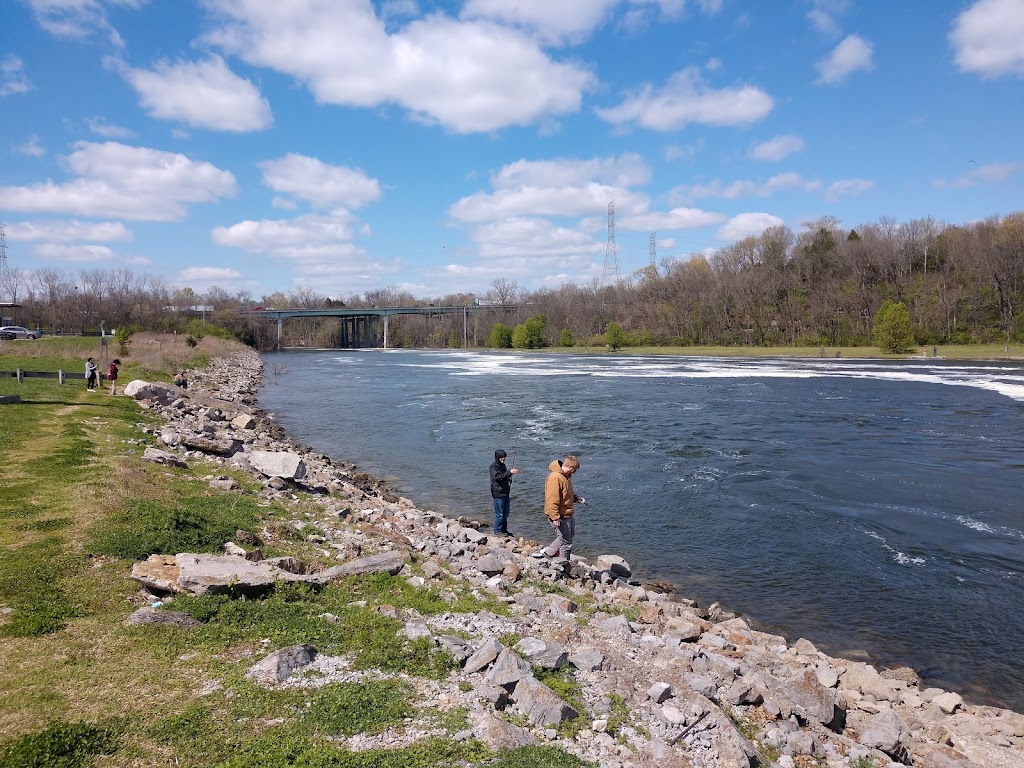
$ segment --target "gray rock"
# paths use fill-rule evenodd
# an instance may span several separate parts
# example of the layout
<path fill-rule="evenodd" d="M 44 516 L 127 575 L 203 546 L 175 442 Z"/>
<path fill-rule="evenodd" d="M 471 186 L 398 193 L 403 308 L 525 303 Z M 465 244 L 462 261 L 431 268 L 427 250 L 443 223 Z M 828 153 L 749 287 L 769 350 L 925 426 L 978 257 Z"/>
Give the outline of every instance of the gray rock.
<path fill-rule="evenodd" d="M 616 634 L 625 635 L 632 634 L 633 630 L 625 616 L 619 615 L 597 622 L 595 626 L 597 629 L 610 634 Z"/>
<path fill-rule="evenodd" d="M 585 671 L 595 671 L 600 669 L 604 661 L 604 656 L 601 652 L 591 649 L 577 649 L 569 653 L 569 662 L 578 669 Z"/>
<path fill-rule="evenodd" d="M 464 671 L 468 673 L 474 673 L 482 669 L 495 660 L 498 656 L 505 648 L 499 641 L 493 638 L 488 638 L 468 659 L 464 667 Z"/>
<path fill-rule="evenodd" d="M 532 677 L 531 666 L 513 651 L 504 647 L 485 677 L 485 682 L 493 685 L 506 686 L 528 677 Z"/>
<path fill-rule="evenodd" d="M 464 640 L 458 637 L 447 635 L 435 637 L 435 641 L 439 645 L 447 650 L 460 664 L 470 658 L 473 653 L 472 647 Z"/>
<path fill-rule="evenodd" d="M 174 454 L 151 447 L 147 447 L 144 451 L 142 457 L 143 460 L 170 466 L 185 467 L 187 466 L 186 462 Z"/>
<path fill-rule="evenodd" d="M 423 638 L 431 638 L 432 634 L 426 623 L 423 619 L 413 619 L 406 622 L 403 632 L 406 637 L 412 640 Z"/>
<path fill-rule="evenodd" d="M 392 550 L 350 561 L 340 566 L 332 567 L 311 575 L 310 579 L 318 583 L 324 584 L 331 580 L 351 576 L 386 572 L 394 576 L 405 566 L 406 556 L 403 552 Z"/>
<path fill-rule="evenodd" d="M 647 693 L 648 697 L 656 703 L 661 704 L 671 696 L 671 686 L 666 682 L 657 682 L 648 689 Z"/>
<path fill-rule="evenodd" d="M 232 426 L 237 429 L 251 429 L 255 427 L 257 423 L 255 418 L 248 414 L 243 414 L 236 415 L 230 422 Z"/>
<path fill-rule="evenodd" d="M 603 554 L 598 557 L 595 562 L 597 569 L 607 571 L 617 577 L 629 578 L 632 574 L 631 568 L 627 561 L 617 555 L 607 554 Z"/>
<path fill-rule="evenodd" d="M 254 563 L 240 557 L 228 555 L 224 556 L 183 553 L 175 556 L 174 563 L 178 569 L 176 584 L 179 590 L 198 595 L 211 594 L 223 594 L 257 596 L 271 589 L 277 581 L 307 581 L 310 577 L 295 575 L 264 563 Z"/>
<path fill-rule="evenodd" d="M 490 553 L 480 558 L 477 564 L 477 568 L 483 573 L 489 576 L 500 574 L 504 571 L 505 563 L 493 554 Z"/>
<path fill-rule="evenodd" d="M 577 718 L 578 714 L 571 706 L 559 697 L 549 688 L 531 676 L 527 676 L 521 679 L 516 683 L 513 696 L 517 708 L 534 726 L 545 726 L 556 725 L 566 720 Z"/>
<path fill-rule="evenodd" d="M 861 732 L 859 741 L 863 745 L 880 750 L 895 758 L 899 755 L 906 730 L 906 726 L 901 719 L 894 711 L 889 710 L 872 716 L 868 718 Z"/>
<path fill-rule="evenodd" d="M 147 382 L 143 380 L 133 380 L 124 387 L 123 395 L 139 400 L 150 400 L 158 402 L 163 405 L 167 405 L 180 397 L 180 392 L 167 385 Z"/>
<path fill-rule="evenodd" d="M 932 703 L 938 706 L 941 710 L 947 714 L 951 714 L 963 707 L 963 700 L 961 696 L 954 692 L 947 692 L 937 696 L 932 699 Z"/>
<path fill-rule="evenodd" d="M 765 674 L 764 679 L 771 690 L 773 697 L 785 699 L 793 704 L 796 712 L 807 719 L 816 721 L 827 726 L 835 720 L 837 707 L 836 693 L 834 689 L 826 688 L 819 683 L 813 670 L 806 669 L 794 678 L 781 680 Z"/>
<path fill-rule="evenodd" d="M 514 749 L 532 745 L 536 743 L 534 738 L 528 729 L 511 724 L 489 713 L 482 713 L 473 725 L 473 735 L 492 750 L 507 749 Z"/>
<path fill-rule="evenodd" d="M 248 676 L 264 683 L 278 683 L 283 681 L 296 671 L 301 669 L 312 663 L 316 657 L 316 649 L 312 646 L 303 644 L 285 647 L 269 655 L 249 669 Z"/>
<path fill-rule="evenodd" d="M 515 647 L 516 651 L 533 666 L 548 669 L 556 669 L 565 665 L 568 661 L 568 651 L 565 647 L 553 642 L 547 641 L 537 638 L 523 638 Z"/>
<path fill-rule="evenodd" d="M 703 675 L 685 674 L 684 678 L 691 689 L 708 699 L 713 701 L 718 699 L 718 687 L 716 683 L 712 678 Z"/>
<path fill-rule="evenodd" d="M 300 454 L 286 451 L 278 452 L 255 451 L 247 455 L 250 466 L 267 477 L 277 477 L 289 479 L 297 479 L 303 477 L 306 472 L 306 466 Z"/>

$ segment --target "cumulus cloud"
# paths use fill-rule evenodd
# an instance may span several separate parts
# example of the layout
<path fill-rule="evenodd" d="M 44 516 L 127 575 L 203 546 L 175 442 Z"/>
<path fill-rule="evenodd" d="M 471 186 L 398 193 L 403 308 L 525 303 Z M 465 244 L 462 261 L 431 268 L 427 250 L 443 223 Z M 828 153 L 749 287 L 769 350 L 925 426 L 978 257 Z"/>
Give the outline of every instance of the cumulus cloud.
<path fill-rule="evenodd" d="M 342 206 L 350 209 L 361 207 L 380 198 L 380 189 L 378 181 L 365 175 L 361 170 L 340 166 L 329 165 L 315 158 L 292 153 L 284 157 L 260 163 L 266 185 L 277 191 L 305 201 L 317 208 L 331 208 Z"/>
<path fill-rule="evenodd" d="M 520 0 L 514 4 L 504 0 L 468 0 L 461 11 L 462 19 L 487 19 L 524 27 L 548 41 L 559 41 L 565 39 L 579 40 L 590 33 L 609 17 L 611 11 L 619 4 L 620 0 L 562 0 L 555 2 L 548 0 Z"/>
<path fill-rule="evenodd" d="M 758 236 L 771 227 L 784 225 L 784 221 L 779 217 L 766 213 L 753 212 L 736 215 L 718 230 L 719 239 L 734 242 L 750 236 Z"/>
<path fill-rule="evenodd" d="M 6 55 L 0 62 L 0 97 L 4 97 L 27 92 L 34 89 L 34 86 L 24 73 L 22 60 L 18 57 L 13 55 Z"/>
<path fill-rule="evenodd" d="M 746 125 L 762 119 L 770 113 L 774 105 L 773 99 L 761 89 L 747 85 L 716 90 L 707 85 L 696 68 L 687 68 L 672 75 L 663 87 L 656 88 L 647 83 L 638 91 L 627 96 L 619 105 L 605 109 L 597 109 L 596 114 L 605 121 L 620 127 L 635 125 L 657 131 L 674 131 L 692 123 L 712 125 Z"/>
<path fill-rule="evenodd" d="M 73 154 L 65 158 L 65 165 L 76 177 L 64 183 L 56 183 L 50 180 L 27 186 L 0 186 L 0 209 L 35 213 L 50 213 L 150 221 L 174 221 L 184 219 L 187 204 L 209 202 L 236 194 L 237 188 L 234 176 L 206 162 L 193 160 L 182 154 L 112 142 L 101 143 L 77 142 Z"/>
<path fill-rule="evenodd" d="M 840 83 L 853 73 L 859 71 L 869 71 L 874 69 L 872 44 L 858 35 L 851 34 L 838 44 L 828 57 L 817 63 L 819 73 L 818 84 L 832 85 Z"/>
<path fill-rule="evenodd" d="M 290 219 L 264 220 L 246 220 L 227 227 L 216 227 L 212 233 L 212 240 L 219 245 L 240 248 L 250 252 L 283 255 L 293 255 L 302 252 L 313 254 L 337 246 L 342 250 L 347 249 L 353 235 L 354 217 L 346 211 L 338 210 L 325 215 L 311 214 Z"/>
<path fill-rule="evenodd" d="M 1024 76 L 1024 5 L 1018 0 L 980 0 L 957 17 L 949 34 L 949 39 L 954 51 L 956 64 L 961 71 L 977 74 L 983 77 L 996 77 L 1005 75 Z"/>
<path fill-rule="evenodd" d="M 862 179 L 848 179 L 837 181 L 831 184 L 826 191 L 825 198 L 830 202 L 835 202 L 844 197 L 854 197 L 868 191 L 874 187 L 874 183 L 870 181 Z"/>
<path fill-rule="evenodd" d="M 113 63 L 139 95 L 143 106 L 151 116 L 161 119 L 180 121 L 193 126 L 228 132 L 244 132 L 262 130 L 273 122 L 270 106 L 253 83 L 233 73 L 219 56 L 212 56 L 204 61 L 157 62 L 152 70 L 136 69 Z"/>
<path fill-rule="evenodd" d="M 369 3 L 305 3 L 301 5 L 210 0 L 207 4 L 217 12 L 218 27 L 205 36 L 205 41 L 253 65 L 275 69 L 305 84 L 319 102 L 361 107 L 396 104 L 417 120 L 439 124 L 459 133 L 490 131 L 512 125 L 527 125 L 579 110 L 583 91 L 594 84 L 594 76 L 576 63 L 561 63 L 550 58 L 527 33 L 485 20 L 456 20 L 437 12 L 391 31 Z"/>
<path fill-rule="evenodd" d="M 654 212 L 621 218 L 617 222 L 617 226 L 625 230 L 640 231 L 694 229 L 721 223 L 726 217 L 722 214 L 691 208 L 675 208 L 667 212 Z"/>
<path fill-rule="evenodd" d="M 596 242 L 591 236 L 572 228 L 560 226 L 546 220 L 537 218 L 517 217 L 476 227 L 472 235 L 479 247 L 479 254 L 486 259 L 500 258 L 506 268 L 548 261 L 553 258 L 566 259 L 574 258 L 577 265 L 589 262 L 591 257 L 604 251 L 605 244 Z"/>
<path fill-rule="evenodd" d="M 805 147 L 803 139 L 794 135 L 780 135 L 768 141 L 759 143 L 753 146 L 750 151 L 751 158 L 762 161 L 775 162 L 779 161 L 794 153 L 802 151 Z"/>
<path fill-rule="evenodd" d="M 714 180 L 708 184 L 676 187 L 671 193 L 673 200 L 690 201 L 707 198 L 737 199 L 750 196 L 767 197 L 777 192 L 792 189 L 800 189 L 806 191 L 813 191 L 821 188 L 821 182 L 814 180 L 808 180 L 793 171 L 773 176 L 764 181 L 738 180 L 727 184 L 720 180 Z"/>
<path fill-rule="evenodd" d="M 8 238 L 14 241 L 60 243 L 71 243 L 85 240 L 103 242 L 126 242 L 132 240 L 132 234 L 121 222 L 86 222 L 75 220 L 47 220 L 43 221 L 24 221 L 8 225 L 7 234 Z"/>

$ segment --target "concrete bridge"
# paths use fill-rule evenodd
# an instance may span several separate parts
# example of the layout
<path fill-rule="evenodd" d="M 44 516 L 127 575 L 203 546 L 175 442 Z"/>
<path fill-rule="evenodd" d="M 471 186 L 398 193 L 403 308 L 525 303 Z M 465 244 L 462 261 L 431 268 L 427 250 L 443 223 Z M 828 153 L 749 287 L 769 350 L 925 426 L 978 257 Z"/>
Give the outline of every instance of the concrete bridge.
<path fill-rule="evenodd" d="M 289 318 L 339 318 L 341 322 L 339 346 L 343 348 L 360 348 L 377 347 L 381 342 L 384 349 L 389 348 L 389 317 L 396 315 L 419 315 L 429 317 L 443 315 L 462 315 L 465 339 L 469 313 L 483 311 L 508 311 L 515 308 L 496 305 L 469 305 L 465 306 L 387 307 L 382 308 L 282 309 L 259 309 L 245 310 L 240 313 L 252 317 L 264 317 L 277 320 L 277 348 L 281 349 L 283 334 L 283 320 Z"/>

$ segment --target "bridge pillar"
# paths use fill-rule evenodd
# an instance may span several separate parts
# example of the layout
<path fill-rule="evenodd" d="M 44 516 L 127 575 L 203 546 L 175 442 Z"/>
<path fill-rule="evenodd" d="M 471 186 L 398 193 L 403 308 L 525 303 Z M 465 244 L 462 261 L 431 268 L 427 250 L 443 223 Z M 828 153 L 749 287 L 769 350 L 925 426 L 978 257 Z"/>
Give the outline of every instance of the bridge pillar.
<path fill-rule="evenodd" d="M 388 315 L 385 314 L 383 317 L 383 348 L 386 349 L 388 348 L 389 335 L 389 330 Z"/>

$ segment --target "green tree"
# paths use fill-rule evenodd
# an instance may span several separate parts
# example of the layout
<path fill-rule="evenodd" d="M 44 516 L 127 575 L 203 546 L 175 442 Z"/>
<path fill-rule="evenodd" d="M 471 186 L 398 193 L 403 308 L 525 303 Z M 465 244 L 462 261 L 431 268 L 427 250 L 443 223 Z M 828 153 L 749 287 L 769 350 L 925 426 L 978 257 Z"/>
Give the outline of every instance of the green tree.
<path fill-rule="evenodd" d="M 617 322 L 611 322 L 607 327 L 604 337 L 605 343 L 613 352 L 624 346 L 627 340 L 627 336 Z"/>
<path fill-rule="evenodd" d="M 875 315 L 873 322 L 872 333 L 875 343 L 880 349 L 893 353 L 900 353 L 906 351 L 914 342 L 909 312 L 904 303 L 886 300 Z"/>
<path fill-rule="evenodd" d="M 574 340 L 571 331 L 568 329 L 564 329 L 559 333 L 558 342 L 559 347 L 570 347 L 574 346 Z"/>
<path fill-rule="evenodd" d="M 488 339 L 488 345 L 493 348 L 504 349 L 512 348 L 512 341 L 513 331 L 511 327 L 502 323 L 496 323 L 493 328 Z"/>
<path fill-rule="evenodd" d="M 518 349 L 531 349 L 530 332 L 525 324 L 517 324 L 512 332 L 511 347 Z"/>
<path fill-rule="evenodd" d="M 527 320 L 524 324 L 526 330 L 528 347 L 526 348 L 537 349 L 546 346 L 546 318 L 544 314 L 539 314 Z"/>

